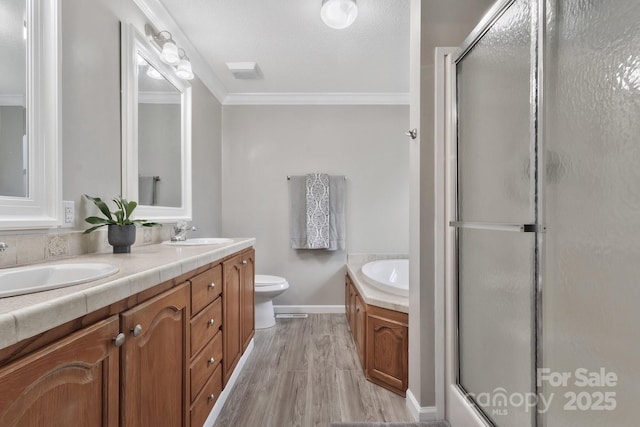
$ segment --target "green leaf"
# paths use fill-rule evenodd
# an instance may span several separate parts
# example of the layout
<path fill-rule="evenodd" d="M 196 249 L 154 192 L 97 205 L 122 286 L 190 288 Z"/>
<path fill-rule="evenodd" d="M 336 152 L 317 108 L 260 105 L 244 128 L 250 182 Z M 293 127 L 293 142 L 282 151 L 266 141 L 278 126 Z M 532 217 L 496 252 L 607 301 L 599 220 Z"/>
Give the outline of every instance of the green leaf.
<path fill-rule="evenodd" d="M 106 225 L 108 224 L 102 224 L 90 228 L 84 231 L 83 234 L 87 234 L 97 229 Z"/>
<path fill-rule="evenodd" d="M 131 201 L 127 203 L 124 203 L 124 210 L 126 215 L 125 218 L 128 219 L 129 219 L 131 215 L 137 206 L 137 204 L 135 201 Z"/>
<path fill-rule="evenodd" d="M 85 221 L 91 224 L 101 224 L 106 225 L 114 222 L 111 220 L 100 217 L 92 216 L 90 217 L 85 218 Z"/>
<path fill-rule="evenodd" d="M 113 219 L 110 211 L 108 207 L 104 201 L 103 201 L 98 197 L 92 197 L 85 194 L 84 196 L 88 199 L 92 201 L 105 216 L 108 219 Z"/>

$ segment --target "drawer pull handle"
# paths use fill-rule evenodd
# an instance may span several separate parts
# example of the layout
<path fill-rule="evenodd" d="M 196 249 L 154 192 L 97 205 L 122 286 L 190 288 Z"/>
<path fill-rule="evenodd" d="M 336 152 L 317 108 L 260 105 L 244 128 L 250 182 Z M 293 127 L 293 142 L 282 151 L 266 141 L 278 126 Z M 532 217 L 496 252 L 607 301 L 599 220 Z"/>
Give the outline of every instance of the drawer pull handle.
<path fill-rule="evenodd" d="M 215 400 L 215 393 L 214 395 L 213 393 L 208 396 L 208 401 L 210 402 L 214 400 Z"/>
<path fill-rule="evenodd" d="M 117 347 L 121 347 L 124 343 L 125 339 L 125 335 L 124 333 L 120 333 L 114 338 L 113 339 L 114 345 Z"/>
<path fill-rule="evenodd" d="M 209 326 L 214 326 L 215 322 L 215 318 L 214 320 L 213 318 L 209 320 L 208 323 Z"/>
<path fill-rule="evenodd" d="M 208 360 L 208 364 L 211 365 L 212 365 L 216 362 L 215 361 L 214 357 L 212 357 Z"/>
<path fill-rule="evenodd" d="M 208 285 L 208 289 L 213 290 L 215 288 L 215 284 L 216 283 L 212 282 Z"/>
<path fill-rule="evenodd" d="M 247 264 L 247 261 L 246 260 L 242 260 L 242 264 L 245 265 Z"/>
<path fill-rule="evenodd" d="M 142 332 L 142 327 L 140 324 L 136 324 L 134 328 L 130 330 L 134 337 L 138 337 Z"/>

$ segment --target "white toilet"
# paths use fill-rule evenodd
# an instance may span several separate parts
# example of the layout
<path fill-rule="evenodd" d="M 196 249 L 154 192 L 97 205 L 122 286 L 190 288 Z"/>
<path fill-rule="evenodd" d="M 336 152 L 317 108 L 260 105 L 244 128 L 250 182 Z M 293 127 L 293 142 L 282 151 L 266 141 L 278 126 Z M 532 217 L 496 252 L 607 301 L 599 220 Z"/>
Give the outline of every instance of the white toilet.
<path fill-rule="evenodd" d="M 289 287 L 287 280 L 281 277 L 268 275 L 255 275 L 255 329 L 263 329 L 271 327 L 275 325 L 275 317 L 272 299 L 286 291 Z"/>

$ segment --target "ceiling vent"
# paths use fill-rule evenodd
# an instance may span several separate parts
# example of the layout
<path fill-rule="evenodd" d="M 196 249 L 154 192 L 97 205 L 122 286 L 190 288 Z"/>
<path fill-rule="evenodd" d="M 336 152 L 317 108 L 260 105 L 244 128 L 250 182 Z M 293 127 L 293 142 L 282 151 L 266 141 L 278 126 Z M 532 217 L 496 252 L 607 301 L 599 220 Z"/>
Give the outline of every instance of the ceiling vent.
<path fill-rule="evenodd" d="M 259 68 L 257 62 L 227 62 L 226 64 L 229 69 L 236 79 L 260 79 L 262 76 Z"/>

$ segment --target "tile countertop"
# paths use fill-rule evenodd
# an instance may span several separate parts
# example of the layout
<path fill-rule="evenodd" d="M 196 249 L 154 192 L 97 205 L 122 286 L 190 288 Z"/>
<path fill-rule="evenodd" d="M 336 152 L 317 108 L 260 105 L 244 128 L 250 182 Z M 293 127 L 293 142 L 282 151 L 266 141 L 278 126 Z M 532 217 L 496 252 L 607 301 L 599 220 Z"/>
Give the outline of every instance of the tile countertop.
<path fill-rule="evenodd" d="M 120 269 L 117 273 L 106 278 L 77 285 L 46 291 L 10 297 L 0 298 L 0 349 L 41 333 L 150 288 L 161 283 L 250 247 L 255 243 L 255 238 L 234 238 L 232 243 L 222 245 L 174 246 L 159 244 L 135 247 L 131 254 L 114 254 L 108 253 L 86 255 L 37 264 L 42 265 L 101 262 L 115 265 Z"/>
<path fill-rule="evenodd" d="M 380 290 L 368 284 L 361 270 L 362 267 L 366 262 L 381 259 L 404 258 L 409 258 L 405 255 L 392 256 L 378 255 L 348 255 L 347 268 L 348 273 L 366 304 L 388 309 L 404 313 L 409 313 L 409 305 L 408 298 L 388 293 Z"/>

